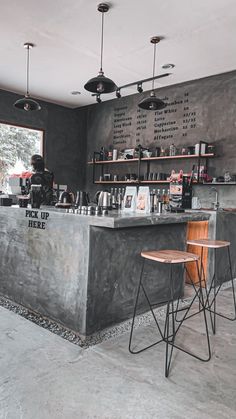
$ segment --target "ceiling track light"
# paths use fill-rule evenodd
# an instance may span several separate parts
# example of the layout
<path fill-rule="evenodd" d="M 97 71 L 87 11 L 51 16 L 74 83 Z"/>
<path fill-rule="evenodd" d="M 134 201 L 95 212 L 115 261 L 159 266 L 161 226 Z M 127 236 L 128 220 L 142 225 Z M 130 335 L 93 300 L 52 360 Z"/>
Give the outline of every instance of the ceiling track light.
<path fill-rule="evenodd" d="M 142 83 L 138 83 L 137 86 L 137 90 L 140 94 L 141 93 L 143 92 Z"/>
<path fill-rule="evenodd" d="M 97 93 L 96 97 L 96 101 L 97 103 L 101 103 L 102 101 L 99 93 L 98 95 Z"/>
<path fill-rule="evenodd" d="M 103 102 L 102 101 L 101 98 L 101 94 L 99 93 L 93 93 L 91 96 L 96 98 L 96 102 L 99 103 Z"/>
<path fill-rule="evenodd" d="M 168 64 L 163 64 L 162 67 L 162 69 L 172 69 L 176 66 L 175 65 L 171 63 L 166 63 Z"/>
<path fill-rule="evenodd" d="M 97 9 L 102 15 L 102 20 L 101 41 L 100 66 L 100 69 L 97 77 L 95 77 L 89 80 L 84 86 L 85 89 L 93 93 L 109 93 L 114 92 L 117 88 L 116 84 L 110 79 L 104 76 L 103 67 L 103 54 L 104 32 L 104 13 L 108 12 L 109 10 L 109 5 L 105 3 L 100 3 L 97 8 Z"/>
<path fill-rule="evenodd" d="M 116 92 L 116 96 L 117 98 L 121 98 L 121 96 L 120 89 L 117 89 Z"/>
<path fill-rule="evenodd" d="M 170 73 L 164 73 L 154 77 L 151 77 L 144 79 L 133 82 L 117 87 L 117 89 L 123 89 L 128 88 L 134 86 L 143 85 L 145 83 L 162 78 L 166 77 L 172 74 Z"/>
<path fill-rule="evenodd" d="M 39 103 L 32 99 L 31 100 L 29 89 L 29 78 L 30 58 L 30 51 L 34 46 L 34 44 L 30 43 L 26 43 L 25 42 L 24 47 L 27 51 L 27 56 L 26 77 L 26 93 L 24 97 L 18 100 L 14 103 L 14 107 L 21 110 L 28 111 L 36 111 L 41 110 L 41 105 L 40 107 Z"/>
<path fill-rule="evenodd" d="M 157 36 L 151 38 L 150 42 L 154 45 L 153 64 L 153 70 L 152 85 L 152 89 L 149 97 L 142 100 L 138 105 L 141 108 L 147 110 L 160 110 L 166 107 L 167 105 L 160 99 L 156 97 L 154 89 L 155 74 L 156 58 L 156 47 L 157 43 L 159 43 L 161 39 Z"/>

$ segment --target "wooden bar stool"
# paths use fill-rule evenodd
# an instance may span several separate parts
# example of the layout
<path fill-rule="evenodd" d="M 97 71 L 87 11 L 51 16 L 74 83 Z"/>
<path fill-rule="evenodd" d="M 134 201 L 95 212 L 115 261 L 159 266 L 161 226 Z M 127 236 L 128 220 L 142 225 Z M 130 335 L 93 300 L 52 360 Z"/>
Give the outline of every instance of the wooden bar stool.
<path fill-rule="evenodd" d="M 137 294 L 135 302 L 132 322 L 129 343 L 129 351 L 133 354 L 138 354 L 162 342 L 166 342 L 165 371 L 165 376 L 168 377 L 169 373 L 173 350 L 174 347 L 199 360 L 206 362 L 210 360 L 211 356 L 210 344 L 206 314 L 198 263 L 199 258 L 200 257 L 192 253 L 176 250 L 161 250 L 157 251 L 142 251 L 141 256 L 143 259 Z M 176 345 L 175 341 L 176 335 L 183 323 L 186 319 L 193 304 L 197 298 L 201 306 L 204 317 L 204 327 L 206 334 L 208 354 L 207 358 L 203 358 L 183 348 Z M 142 289 L 160 335 L 160 339 L 154 343 L 136 351 L 131 348 L 132 344 L 133 333 L 135 320 L 141 288 Z M 169 277 L 167 280 L 167 287 L 168 295 L 165 301 L 159 301 L 152 304 L 143 283 L 143 274 L 146 260 L 150 260 L 159 263 L 169 265 Z M 174 295 L 174 287 L 175 279 L 173 275 L 173 267 L 177 265 L 182 265 L 188 275 L 195 290 L 195 294 L 188 306 L 180 309 L 174 307 L 175 298 Z M 154 312 L 154 307 L 156 307 L 167 303 L 164 331 L 162 331 Z M 197 271 L 199 275 L 199 283 L 200 285 L 198 289 L 195 286 L 189 275 L 186 264 L 190 262 L 196 263 Z M 176 315 L 178 311 L 186 311 L 183 317 L 176 327 Z"/>
<path fill-rule="evenodd" d="M 212 249 L 214 253 L 214 258 L 216 262 L 217 254 L 217 249 L 221 249 L 225 248 L 227 250 L 228 266 L 228 270 L 226 273 L 227 275 L 229 270 L 229 275 L 232 286 L 232 291 L 234 310 L 234 316 L 230 317 L 216 311 L 216 306 L 217 296 L 222 286 L 223 282 L 222 280 L 221 282 L 217 276 L 216 268 L 210 281 L 210 285 L 208 289 L 206 287 L 206 307 L 210 314 L 213 333 L 214 335 L 216 332 L 216 315 L 232 321 L 236 320 L 236 304 L 234 284 L 233 276 L 232 271 L 232 267 L 230 253 L 230 242 L 220 240 L 200 239 L 197 240 L 188 240 L 186 244 L 193 246 L 201 246 L 200 267 L 200 278 L 206 282 L 206 273 L 204 272 L 204 268 L 202 260 L 203 256 L 203 249 L 205 248 Z M 213 290 L 213 298 L 210 297 Z M 211 318 L 213 314 L 213 319 Z"/>

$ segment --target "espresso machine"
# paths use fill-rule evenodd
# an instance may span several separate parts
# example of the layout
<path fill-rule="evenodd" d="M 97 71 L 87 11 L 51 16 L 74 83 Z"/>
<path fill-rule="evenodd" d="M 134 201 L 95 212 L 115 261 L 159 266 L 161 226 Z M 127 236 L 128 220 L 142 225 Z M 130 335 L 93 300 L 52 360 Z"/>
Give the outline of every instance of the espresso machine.
<path fill-rule="evenodd" d="M 192 183 L 190 178 L 190 182 L 187 177 L 183 177 L 183 182 L 181 183 L 170 183 L 170 207 L 172 212 L 182 212 L 186 209 L 191 209 L 192 201 Z"/>

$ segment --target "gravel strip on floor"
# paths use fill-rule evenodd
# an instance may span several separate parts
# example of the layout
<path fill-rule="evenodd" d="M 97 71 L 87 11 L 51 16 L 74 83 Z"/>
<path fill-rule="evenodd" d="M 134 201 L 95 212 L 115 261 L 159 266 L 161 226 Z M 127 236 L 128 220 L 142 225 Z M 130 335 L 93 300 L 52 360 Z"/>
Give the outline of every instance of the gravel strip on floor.
<path fill-rule="evenodd" d="M 1 306 L 19 315 L 41 327 L 80 347 L 85 349 L 92 346 L 112 338 L 114 338 L 130 331 L 132 320 L 126 321 L 85 338 L 81 337 L 77 333 L 46 317 L 32 311 L 0 295 L 0 306 Z M 153 320 L 152 312 L 147 312 L 136 317 L 135 324 L 135 329 L 141 326 L 149 325 Z M 157 319 L 164 318 L 166 311 L 165 307 L 159 307 L 153 310 Z M 182 307 L 191 301 L 191 297 L 188 297 L 181 300 Z M 222 289 L 226 289 L 231 286 L 231 282 L 223 283 Z"/>

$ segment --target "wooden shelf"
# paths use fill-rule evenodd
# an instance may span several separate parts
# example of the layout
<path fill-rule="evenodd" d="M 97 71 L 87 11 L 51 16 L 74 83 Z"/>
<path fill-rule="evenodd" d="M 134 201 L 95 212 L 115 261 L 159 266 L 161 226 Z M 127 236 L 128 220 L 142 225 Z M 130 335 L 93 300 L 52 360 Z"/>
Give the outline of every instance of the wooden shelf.
<path fill-rule="evenodd" d="M 132 185 L 137 184 L 135 185 L 146 184 L 169 184 L 170 182 L 166 180 L 162 181 L 96 181 L 93 183 L 98 184 L 119 184 Z"/>
<path fill-rule="evenodd" d="M 141 161 L 149 161 L 164 160 L 181 159 L 198 159 L 199 157 L 202 158 L 210 158 L 216 156 L 212 153 L 206 153 L 208 154 L 194 155 L 196 154 L 190 155 L 182 155 L 170 156 L 154 157 L 146 158 L 142 158 Z"/>
<path fill-rule="evenodd" d="M 145 158 L 141 158 L 140 161 L 145 161 L 149 162 L 161 160 L 170 160 L 187 159 L 191 159 L 206 158 L 212 158 L 216 156 L 212 153 L 206 153 L 208 154 L 194 155 L 196 154 L 190 155 L 185 155 L 167 156 L 155 157 Z M 106 164 L 115 164 L 128 163 L 137 162 L 140 160 L 137 158 L 133 158 L 135 159 L 117 160 L 97 161 L 93 162 L 97 165 Z M 91 160 L 90 162 L 87 163 L 90 165 L 94 164 Z"/>
<path fill-rule="evenodd" d="M 96 181 L 93 183 L 98 184 L 124 184 L 129 185 L 138 184 L 141 182 L 137 181 Z"/>
<path fill-rule="evenodd" d="M 136 180 L 138 181 L 96 181 L 93 183 L 98 184 L 121 184 L 132 185 L 137 184 L 135 185 L 146 184 L 170 184 L 170 182 L 169 180 L 165 180 L 147 181 L 140 181 Z M 193 185 L 218 185 L 214 183 L 214 184 L 198 182 L 193 182 Z M 236 185 L 236 183 L 231 183 L 232 186 L 232 184 Z M 219 183 L 218 183 L 218 184 L 222 185 Z M 224 184 L 223 182 L 222 184 Z"/>
<path fill-rule="evenodd" d="M 97 161 L 94 162 L 96 165 L 107 164 L 117 164 L 124 163 L 137 162 L 140 160 L 137 158 L 132 158 L 134 159 L 114 160 Z M 88 162 L 89 165 L 93 165 L 93 163 L 91 160 L 90 162 Z"/>
<path fill-rule="evenodd" d="M 201 183 L 204 185 L 213 186 L 217 185 L 215 186 L 220 185 L 229 185 L 233 186 L 231 185 L 236 185 L 236 182 L 208 182 L 204 183 Z"/>
<path fill-rule="evenodd" d="M 167 180 L 156 180 L 154 181 L 141 181 L 138 183 L 143 184 L 168 184 L 171 182 Z"/>

